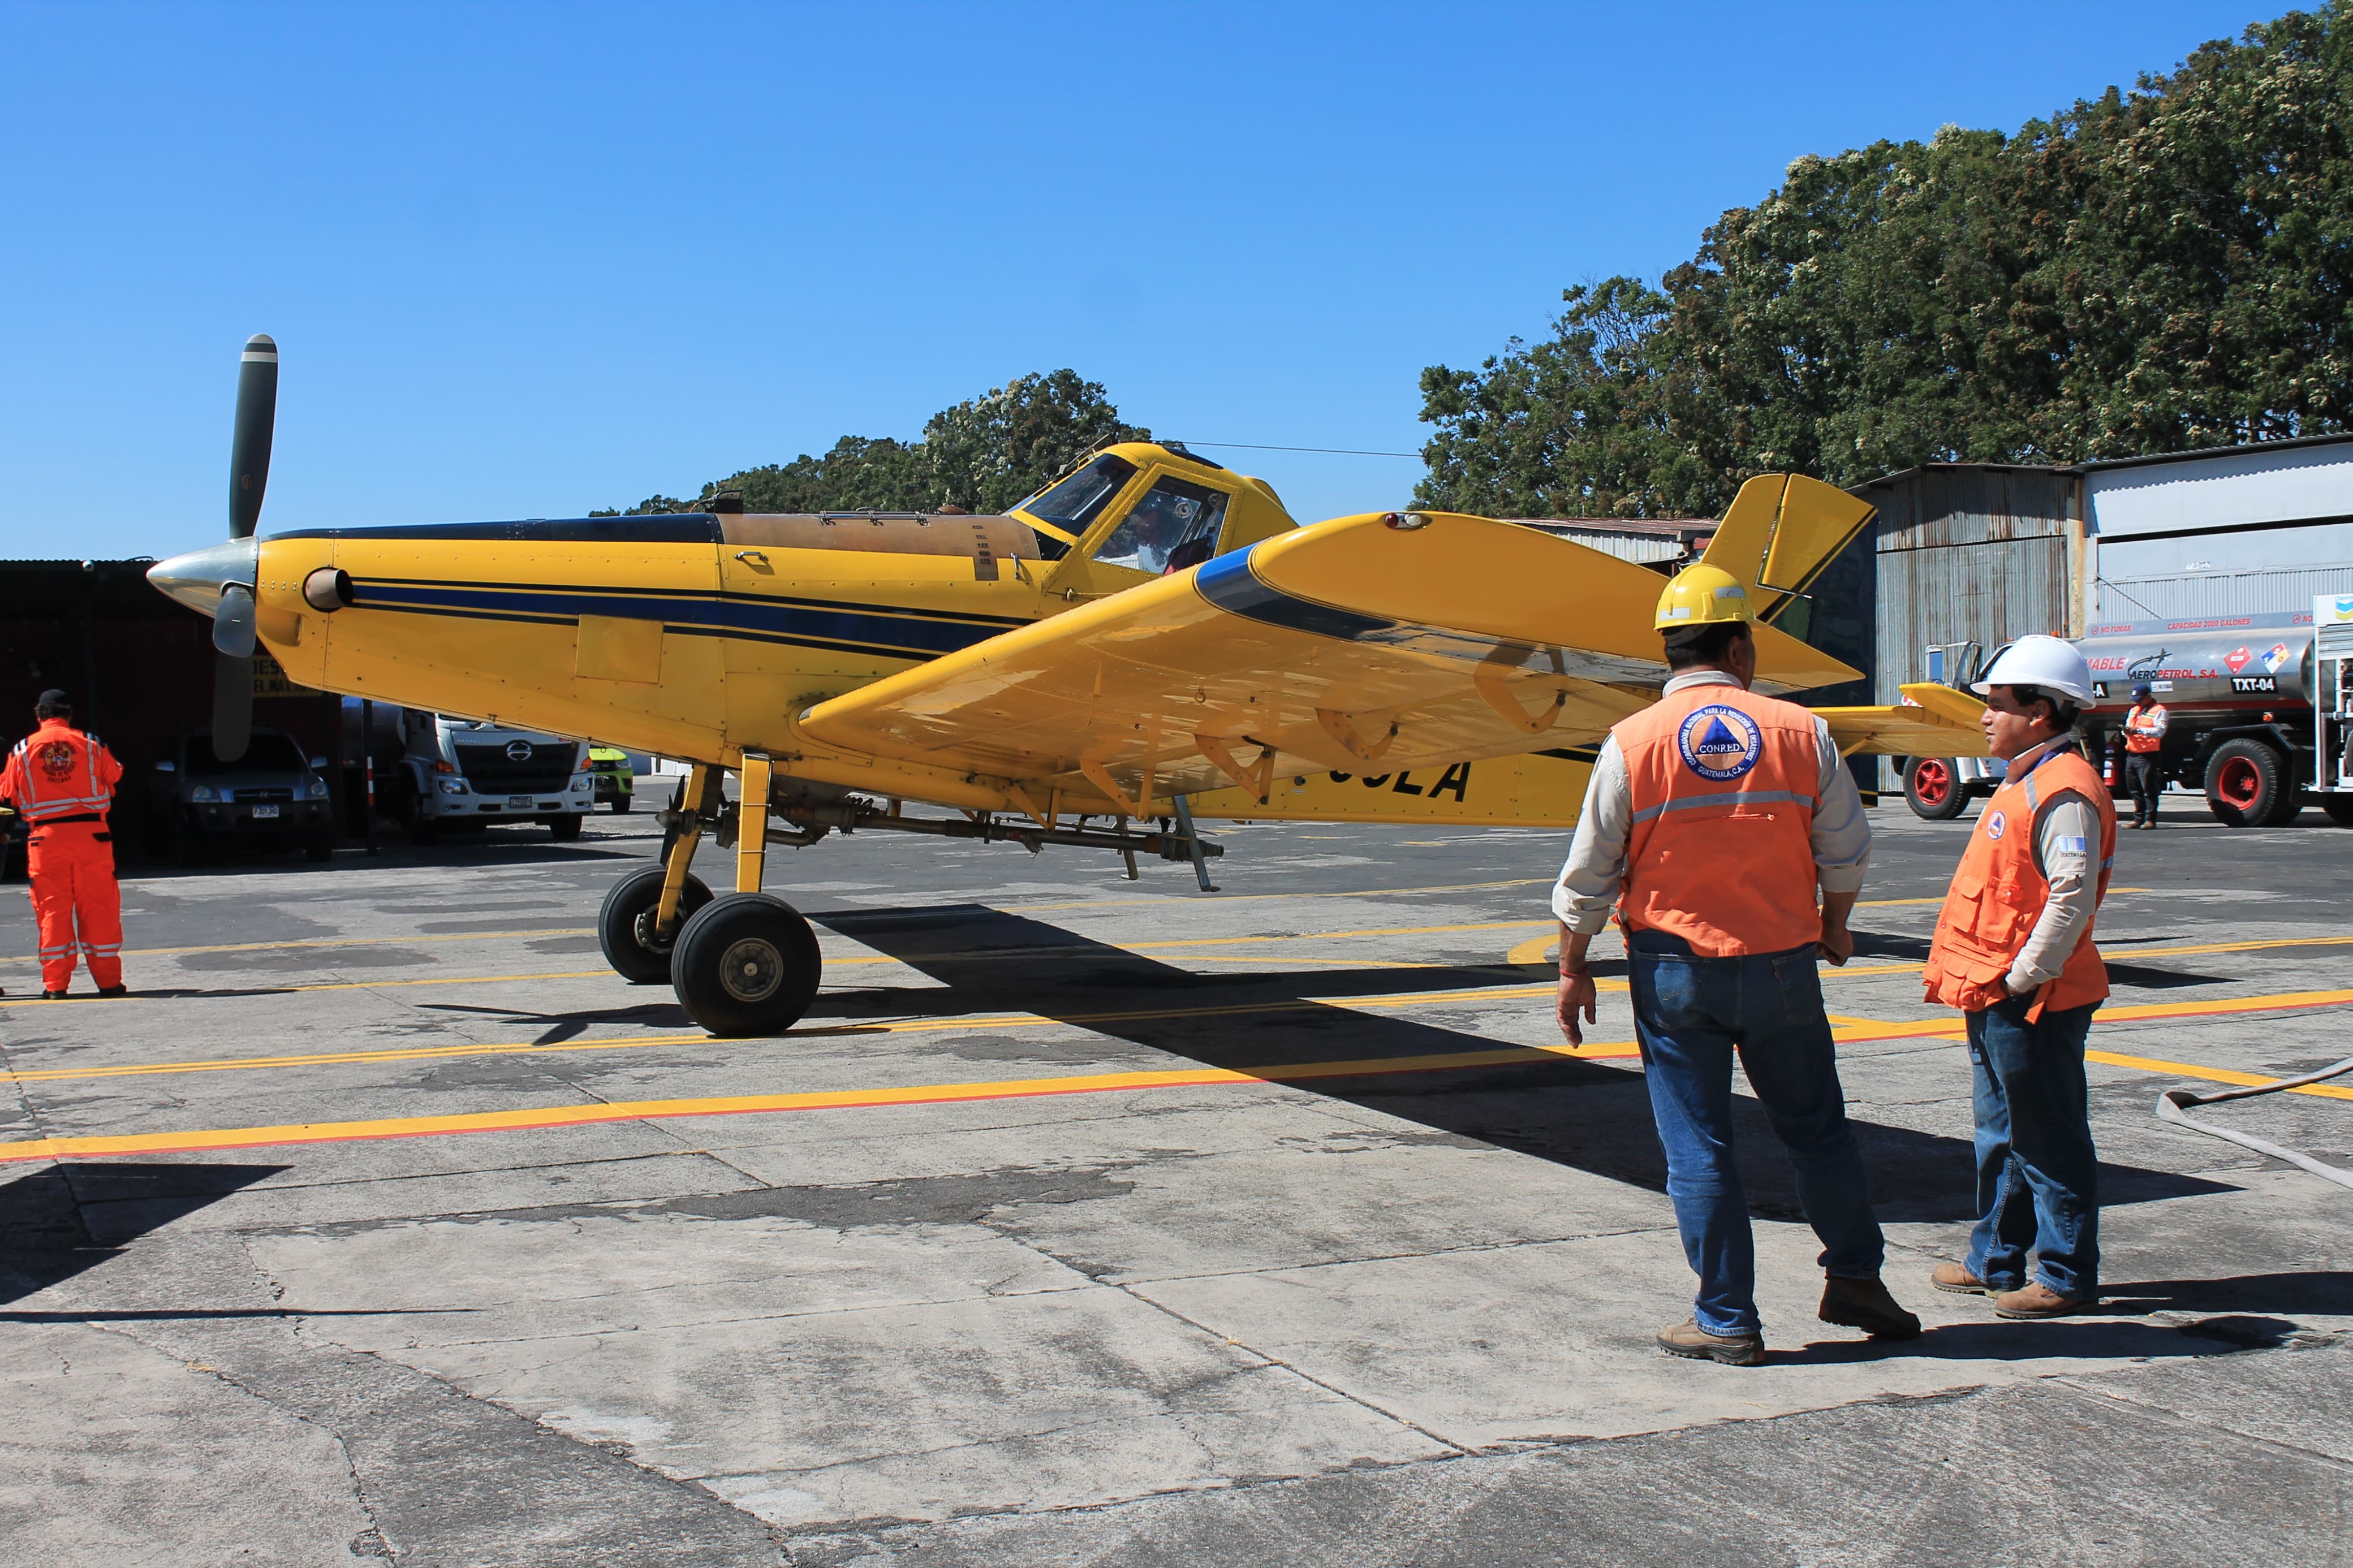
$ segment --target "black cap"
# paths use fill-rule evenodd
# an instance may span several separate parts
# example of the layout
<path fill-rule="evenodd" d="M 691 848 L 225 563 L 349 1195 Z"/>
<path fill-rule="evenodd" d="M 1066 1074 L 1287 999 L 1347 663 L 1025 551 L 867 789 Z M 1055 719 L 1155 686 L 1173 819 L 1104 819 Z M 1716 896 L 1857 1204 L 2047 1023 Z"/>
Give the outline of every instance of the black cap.
<path fill-rule="evenodd" d="M 70 710 L 71 704 L 68 694 L 60 689 L 50 689 L 42 692 L 37 701 L 37 706 L 41 709 Z"/>

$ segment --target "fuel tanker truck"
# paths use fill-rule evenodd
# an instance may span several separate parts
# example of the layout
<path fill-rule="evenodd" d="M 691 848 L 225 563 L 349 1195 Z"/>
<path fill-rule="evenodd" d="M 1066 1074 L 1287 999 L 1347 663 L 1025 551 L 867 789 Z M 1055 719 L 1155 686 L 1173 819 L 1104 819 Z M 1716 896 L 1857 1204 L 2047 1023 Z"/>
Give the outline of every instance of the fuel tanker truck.
<path fill-rule="evenodd" d="M 2104 626 L 2075 641 L 2094 674 L 2094 705 L 2084 714 L 2079 731 L 2114 788 L 2123 788 L 2123 721 L 2135 685 L 2147 684 L 2169 723 L 2158 757 L 2166 781 L 2202 790 L 2213 816 L 2232 826 L 2283 826 L 2313 804 L 2339 825 L 2353 826 L 2353 598 L 2322 597 L 2311 615 L 2274 615 Z M 2000 783 L 2001 763 L 1978 759 L 1900 758 L 1907 803 L 1917 816 L 1937 820 L 1959 816 L 1972 798 L 1991 793 Z M 1927 679 L 1966 689 L 1991 662 L 1974 642 L 1932 647 L 1925 661 Z"/>

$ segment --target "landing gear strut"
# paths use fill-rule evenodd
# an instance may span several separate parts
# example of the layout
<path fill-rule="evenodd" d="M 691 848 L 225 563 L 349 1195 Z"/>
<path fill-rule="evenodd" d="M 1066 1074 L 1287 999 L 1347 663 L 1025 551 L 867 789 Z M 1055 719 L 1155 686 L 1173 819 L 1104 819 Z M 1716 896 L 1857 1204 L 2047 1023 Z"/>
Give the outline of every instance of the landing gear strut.
<path fill-rule="evenodd" d="M 822 968 L 817 942 L 807 921 L 785 901 L 759 890 L 765 869 L 771 761 L 762 753 L 744 754 L 735 837 L 735 891 L 716 896 L 688 870 L 706 823 L 720 808 L 720 769 L 695 764 L 682 791 L 676 831 L 660 867 L 644 868 L 620 880 L 607 897 L 599 922 L 600 944 L 615 970 L 637 984 L 669 980 L 691 1019 L 716 1036 L 733 1037 L 780 1034 L 799 1020 L 816 995 Z"/>

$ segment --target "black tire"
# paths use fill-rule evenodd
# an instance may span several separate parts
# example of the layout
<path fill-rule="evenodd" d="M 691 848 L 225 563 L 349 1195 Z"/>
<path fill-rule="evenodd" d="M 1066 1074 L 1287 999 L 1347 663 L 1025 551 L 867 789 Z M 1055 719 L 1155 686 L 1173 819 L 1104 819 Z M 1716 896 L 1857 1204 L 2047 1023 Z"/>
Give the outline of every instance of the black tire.
<path fill-rule="evenodd" d="M 2339 826 L 2353 826 L 2353 795 L 2329 794 L 2317 796 L 2316 802 L 2332 821 Z"/>
<path fill-rule="evenodd" d="M 2282 826 L 2292 819 L 2301 804 L 2280 753 L 2259 742 L 2242 739 L 2222 743 L 2209 758 L 2203 786 L 2211 815 L 2228 826 L 2241 827 Z"/>
<path fill-rule="evenodd" d="M 1963 814 L 1972 796 L 1970 789 L 1958 779 L 1953 758 L 1915 758 L 1908 763 L 1903 774 L 1906 805 L 1920 818 L 1936 821 L 1952 820 Z"/>
<path fill-rule="evenodd" d="M 305 852 L 308 858 L 314 862 L 326 862 L 331 860 L 336 842 L 332 835 L 322 833 L 308 839 L 305 844 Z"/>
<path fill-rule="evenodd" d="M 169 857 L 174 866 L 185 868 L 196 864 L 200 846 L 195 830 L 185 822 L 174 822 L 169 839 Z"/>
<path fill-rule="evenodd" d="M 656 946 L 650 940 L 652 917 L 659 904 L 665 871 L 659 864 L 634 871 L 618 880 L 608 892 L 599 912 L 598 931 L 602 951 L 612 969 L 633 984 L 659 984 L 670 980 L 671 945 Z M 707 885 L 690 873 L 681 892 L 681 914 L 689 917 L 711 901 L 712 896 Z"/>
<path fill-rule="evenodd" d="M 680 934 L 671 965 L 672 984 L 690 1017 L 714 1035 L 725 1037 L 781 1034 L 800 1019 L 818 993 L 821 971 L 819 950 L 807 921 L 783 900 L 763 893 L 733 893 L 714 900 L 687 921 Z"/>
<path fill-rule="evenodd" d="M 554 838 L 559 842 L 568 842 L 580 838 L 586 816 L 580 814 L 565 813 L 547 819 L 547 824 Z"/>
<path fill-rule="evenodd" d="M 611 803 L 610 809 L 615 814 L 627 814 L 632 811 L 632 797 L 628 793 L 616 796 Z"/>

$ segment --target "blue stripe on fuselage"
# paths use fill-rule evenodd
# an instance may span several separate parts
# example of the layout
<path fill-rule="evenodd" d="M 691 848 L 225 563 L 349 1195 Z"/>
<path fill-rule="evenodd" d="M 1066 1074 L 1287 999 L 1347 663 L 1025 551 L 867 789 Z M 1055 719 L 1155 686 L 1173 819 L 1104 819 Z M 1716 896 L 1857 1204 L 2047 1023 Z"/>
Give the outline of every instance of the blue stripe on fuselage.
<path fill-rule="evenodd" d="M 831 644 L 852 644 L 917 657 L 936 657 L 987 639 L 1025 622 L 987 622 L 937 618 L 922 610 L 861 607 L 823 602 L 606 592 L 557 588 L 509 588 L 361 579 L 354 582 L 354 606 L 571 621 L 585 614 L 657 621 L 703 635 L 741 635 Z"/>

